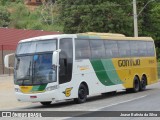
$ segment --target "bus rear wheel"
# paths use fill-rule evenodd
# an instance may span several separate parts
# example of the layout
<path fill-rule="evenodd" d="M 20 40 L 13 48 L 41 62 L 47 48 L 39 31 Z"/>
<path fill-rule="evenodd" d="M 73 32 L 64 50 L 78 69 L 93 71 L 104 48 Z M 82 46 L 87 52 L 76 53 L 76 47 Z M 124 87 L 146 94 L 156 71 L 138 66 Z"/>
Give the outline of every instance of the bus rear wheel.
<path fill-rule="evenodd" d="M 146 89 L 147 81 L 146 77 L 143 76 L 140 83 L 140 91 L 144 91 Z"/>
<path fill-rule="evenodd" d="M 137 92 L 140 90 L 140 83 L 138 78 L 136 76 L 134 79 L 133 85 L 132 92 L 136 93 Z"/>
<path fill-rule="evenodd" d="M 79 104 L 82 103 L 86 102 L 87 96 L 87 87 L 83 84 L 81 84 L 78 91 L 78 98 L 76 98 L 74 99 L 75 103 Z"/>
<path fill-rule="evenodd" d="M 40 102 L 42 105 L 47 106 L 51 104 L 51 101 L 47 102 Z"/>
<path fill-rule="evenodd" d="M 139 91 L 140 89 L 140 83 L 138 77 L 135 77 L 133 83 L 133 88 L 127 88 L 126 91 L 128 93 L 135 93 Z"/>

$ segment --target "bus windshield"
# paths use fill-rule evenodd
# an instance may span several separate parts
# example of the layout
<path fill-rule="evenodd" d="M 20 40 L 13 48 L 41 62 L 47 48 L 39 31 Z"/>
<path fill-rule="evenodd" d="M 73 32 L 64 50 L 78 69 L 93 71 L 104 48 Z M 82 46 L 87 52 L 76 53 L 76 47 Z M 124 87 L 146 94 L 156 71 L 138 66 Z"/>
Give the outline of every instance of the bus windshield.
<path fill-rule="evenodd" d="M 52 43 L 52 48 L 48 46 L 48 48 L 46 48 L 45 43 L 43 47 L 44 48 L 37 47 L 39 43 L 31 43 L 33 44 L 27 43 L 31 45 L 36 44 L 35 46 L 38 48 L 35 48 L 36 52 L 32 53 L 26 53 L 29 51 L 33 51 L 34 48 L 30 47 L 30 49 L 28 45 L 25 45 L 21 44 L 21 46 L 25 46 L 28 47 L 28 50 L 23 49 L 25 48 L 18 49 L 21 50 L 16 52 L 20 54 L 16 54 L 15 61 L 15 68 L 14 72 L 15 72 L 14 76 L 15 84 L 20 85 L 37 85 L 44 84 L 57 81 L 56 80 L 56 70 L 52 68 L 52 55 L 54 50 L 56 50 L 55 44 L 54 46 Z M 42 48 L 43 50 L 45 49 L 45 51 L 42 51 Z M 20 48 L 19 45 L 18 47 Z M 53 50 L 52 52 L 51 49 Z"/>

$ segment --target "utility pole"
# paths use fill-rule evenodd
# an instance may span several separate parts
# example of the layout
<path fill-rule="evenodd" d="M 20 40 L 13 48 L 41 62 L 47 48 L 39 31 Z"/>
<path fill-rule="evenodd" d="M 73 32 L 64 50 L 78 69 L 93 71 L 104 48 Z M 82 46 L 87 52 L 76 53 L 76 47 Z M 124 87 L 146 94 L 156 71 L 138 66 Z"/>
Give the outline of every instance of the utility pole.
<path fill-rule="evenodd" d="M 138 22 L 138 17 L 146 7 L 150 2 L 154 2 L 156 0 L 149 0 L 141 10 L 138 14 L 137 16 L 137 9 L 136 0 L 133 0 L 133 11 L 134 25 L 134 37 L 138 37 L 138 24 L 137 20 Z"/>
<path fill-rule="evenodd" d="M 133 0 L 133 10 L 134 24 L 134 37 L 138 37 L 138 26 L 137 17 L 138 19 L 137 13 L 137 9 L 136 0 Z"/>

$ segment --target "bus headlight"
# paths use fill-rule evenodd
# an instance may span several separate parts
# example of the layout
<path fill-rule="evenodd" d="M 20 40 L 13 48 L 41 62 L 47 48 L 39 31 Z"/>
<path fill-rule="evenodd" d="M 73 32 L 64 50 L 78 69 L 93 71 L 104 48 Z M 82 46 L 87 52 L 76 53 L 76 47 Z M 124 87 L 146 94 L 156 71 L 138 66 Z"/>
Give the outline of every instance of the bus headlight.
<path fill-rule="evenodd" d="M 58 89 L 58 85 L 56 85 L 48 87 L 44 90 L 49 91 L 53 90 Z"/>
<path fill-rule="evenodd" d="M 15 92 L 20 92 L 22 91 L 18 88 L 15 88 Z"/>

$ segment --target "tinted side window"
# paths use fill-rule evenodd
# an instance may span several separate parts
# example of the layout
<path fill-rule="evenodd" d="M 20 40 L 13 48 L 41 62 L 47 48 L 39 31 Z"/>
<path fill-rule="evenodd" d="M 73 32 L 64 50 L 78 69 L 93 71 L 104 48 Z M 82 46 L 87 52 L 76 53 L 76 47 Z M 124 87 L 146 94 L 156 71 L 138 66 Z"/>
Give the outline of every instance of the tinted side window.
<path fill-rule="evenodd" d="M 146 56 L 147 54 L 147 52 L 146 41 L 137 41 L 138 45 L 138 56 Z"/>
<path fill-rule="evenodd" d="M 147 42 L 147 56 L 154 56 L 155 55 L 154 50 L 154 43 L 152 42 Z"/>
<path fill-rule="evenodd" d="M 72 58 L 73 56 L 73 51 L 72 40 L 70 39 L 61 39 L 60 42 L 60 46 L 61 52 L 66 54 L 67 58 Z"/>
<path fill-rule="evenodd" d="M 72 40 L 70 39 L 61 39 L 60 42 L 60 47 L 61 51 L 59 55 L 59 62 L 60 66 L 59 71 L 59 82 L 60 84 L 65 83 L 71 81 L 72 73 L 73 57 L 73 47 Z"/>
<path fill-rule="evenodd" d="M 130 52 L 129 41 L 118 41 L 119 55 L 121 57 L 129 57 L 130 56 Z"/>
<path fill-rule="evenodd" d="M 131 53 L 132 58 L 133 57 L 138 56 L 138 42 L 136 41 L 129 41 Z"/>
<path fill-rule="evenodd" d="M 106 57 L 109 58 L 119 57 L 118 48 L 117 41 L 106 40 L 104 41 L 105 47 Z"/>
<path fill-rule="evenodd" d="M 82 40 L 76 39 L 75 42 L 75 58 L 78 59 L 89 59 L 91 56 L 89 42 L 89 40 Z"/>
<path fill-rule="evenodd" d="M 95 59 L 100 58 L 104 58 L 105 56 L 105 50 L 103 40 L 90 40 L 91 52 L 92 58 Z"/>

